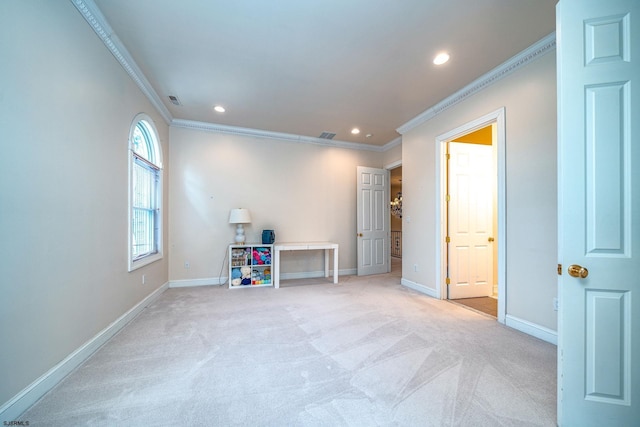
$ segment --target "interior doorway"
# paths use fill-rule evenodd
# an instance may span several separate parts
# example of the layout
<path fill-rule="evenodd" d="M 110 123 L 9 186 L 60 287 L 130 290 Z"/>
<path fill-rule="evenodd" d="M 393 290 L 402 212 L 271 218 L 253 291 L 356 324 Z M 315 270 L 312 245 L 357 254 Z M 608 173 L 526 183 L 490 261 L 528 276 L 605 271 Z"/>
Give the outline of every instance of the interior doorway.
<path fill-rule="evenodd" d="M 402 165 L 400 161 L 386 167 L 390 172 L 390 198 L 389 202 L 390 206 L 390 246 L 391 272 L 395 274 L 401 275 L 402 269 L 402 178 Z"/>
<path fill-rule="evenodd" d="M 447 240 L 447 298 L 465 306 L 497 318 L 497 283 L 493 280 L 497 269 L 494 251 L 498 248 L 494 241 L 496 218 L 496 195 L 494 143 L 495 123 L 447 142 L 447 197 L 445 201 L 446 206 Z"/>
<path fill-rule="evenodd" d="M 441 285 L 438 290 L 441 299 L 460 298 L 457 302 L 471 304 L 473 309 L 496 316 L 499 322 L 504 323 L 506 311 L 505 256 L 505 184 L 504 180 L 505 166 L 504 146 L 505 142 L 504 109 L 500 109 L 438 137 L 436 143 L 437 157 L 441 161 L 436 163 L 436 179 L 439 191 L 437 212 L 439 216 L 437 223 L 440 228 L 441 242 L 437 256 L 437 278 Z M 485 177 L 474 176 L 464 169 L 478 167 L 471 165 L 478 156 L 486 157 L 490 153 L 480 168 Z M 460 182 L 450 182 L 449 160 L 458 161 Z M 451 193 L 461 189 L 468 193 L 457 206 L 450 206 Z M 462 147 L 460 158 L 451 160 L 450 148 L 453 144 Z M 468 149 L 471 145 L 484 146 L 483 150 Z M 484 219 L 479 219 L 481 211 L 490 215 Z M 490 181 L 479 184 L 480 179 Z M 450 209 L 462 209 L 455 213 Z M 458 186 L 453 190 L 450 185 Z M 459 236 L 463 240 L 456 241 Z"/>

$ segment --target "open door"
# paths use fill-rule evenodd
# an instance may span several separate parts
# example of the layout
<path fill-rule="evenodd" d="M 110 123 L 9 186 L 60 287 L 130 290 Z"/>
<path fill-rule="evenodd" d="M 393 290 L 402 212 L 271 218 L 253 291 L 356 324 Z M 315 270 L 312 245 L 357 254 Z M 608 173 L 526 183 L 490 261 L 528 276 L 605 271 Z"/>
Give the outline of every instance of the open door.
<path fill-rule="evenodd" d="M 448 264 L 449 280 L 447 298 L 452 299 L 483 297 L 491 296 L 493 292 L 493 245 L 494 239 L 493 227 L 494 221 L 493 204 L 494 200 L 493 147 L 488 145 L 448 142 L 448 206 L 447 210 L 448 238 Z"/>
<path fill-rule="evenodd" d="M 636 0 L 609 0 L 605 1 L 561 0 L 557 8 L 558 52 L 559 194 L 559 274 L 558 417 L 560 426 L 631 426 L 640 423 L 640 256 L 640 103 L 640 2 Z"/>
<path fill-rule="evenodd" d="M 390 235 L 389 230 L 390 224 L 389 213 L 390 215 L 389 196 L 390 187 L 389 180 L 389 171 L 385 169 L 380 169 L 358 166 L 357 172 L 357 276 L 385 273 L 390 272 Z"/>

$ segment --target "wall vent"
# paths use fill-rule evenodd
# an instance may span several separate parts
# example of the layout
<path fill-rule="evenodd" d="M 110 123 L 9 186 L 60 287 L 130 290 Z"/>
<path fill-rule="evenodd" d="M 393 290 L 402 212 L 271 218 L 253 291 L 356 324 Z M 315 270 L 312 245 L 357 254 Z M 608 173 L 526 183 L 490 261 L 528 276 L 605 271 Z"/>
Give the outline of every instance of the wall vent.
<path fill-rule="evenodd" d="M 180 102 L 179 100 L 176 96 L 170 95 L 168 97 L 173 104 L 178 106 L 182 104 Z"/>
<path fill-rule="evenodd" d="M 319 138 L 322 139 L 332 140 L 336 135 L 336 133 L 328 132 L 325 131 L 320 134 Z"/>

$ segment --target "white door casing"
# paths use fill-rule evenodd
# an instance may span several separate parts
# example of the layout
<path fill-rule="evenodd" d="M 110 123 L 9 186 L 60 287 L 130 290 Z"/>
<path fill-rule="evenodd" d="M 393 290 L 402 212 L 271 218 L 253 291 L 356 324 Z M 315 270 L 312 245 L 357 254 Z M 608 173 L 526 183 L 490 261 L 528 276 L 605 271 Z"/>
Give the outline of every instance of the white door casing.
<path fill-rule="evenodd" d="M 447 222 L 450 241 L 448 245 L 448 268 L 450 283 L 448 287 L 448 299 L 454 299 L 490 296 L 493 291 L 493 198 L 495 182 L 493 175 L 493 147 L 489 145 L 449 142 L 448 181 L 449 196 Z"/>
<path fill-rule="evenodd" d="M 435 220 L 436 234 L 441 237 L 436 243 L 435 270 L 435 281 L 441 285 L 437 287 L 437 298 L 447 298 L 446 284 L 447 266 L 446 252 L 447 248 L 446 239 L 447 234 L 446 219 L 446 205 L 444 201 L 447 193 L 446 184 L 447 180 L 446 155 L 446 147 L 448 142 L 488 125 L 495 124 L 495 131 L 493 145 L 495 152 L 495 160 L 497 212 L 496 211 L 497 226 L 493 226 L 496 233 L 494 245 L 497 244 L 497 272 L 498 298 L 498 322 L 504 324 L 506 320 L 506 253 L 507 249 L 506 240 L 506 134 L 506 109 L 502 107 L 496 110 L 436 137 L 435 145 L 436 157 L 435 176 L 436 194 L 440 195 L 435 200 L 436 222 Z"/>
<path fill-rule="evenodd" d="M 611 0 L 603 1 L 561 0 L 557 6 L 558 82 L 559 262 L 563 268 L 558 283 L 560 305 L 558 328 L 558 421 L 560 426 L 637 426 L 640 419 L 640 326 L 640 298 L 632 294 L 640 292 L 640 133 L 640 93 L 637 87 L 640 81 L 640 3 L 636 0 Z M 568 274 L 571 265 L 575 274 Z"/>
<path fill-rule="evenodd" d="M 381 169 L 357 166 L 357 272 L 358 276 L 385 273 L 390 272 L 390 235 L 389 231 L 390 223 L 390 197 L 389 170 Z"/>

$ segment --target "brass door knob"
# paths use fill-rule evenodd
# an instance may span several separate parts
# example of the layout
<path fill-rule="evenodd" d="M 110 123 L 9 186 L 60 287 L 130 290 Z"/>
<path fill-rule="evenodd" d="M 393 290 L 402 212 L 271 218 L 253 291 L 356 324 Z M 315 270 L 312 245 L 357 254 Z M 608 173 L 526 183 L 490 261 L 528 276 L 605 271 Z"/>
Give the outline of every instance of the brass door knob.
<path fill-rule="evenodd" d="M 568 268 L 568 272 L 570 276 L 583 279 L 587 277 L 589 273 L 587 269 L 579 265 L 570 265 Z"/>
<path fill-rule="evenodd" d="M 494 242 L 494 238 L 493 237 L 489 237 L 488 240 L 488 242 Z"/>
<path fill-rule="evenodd" d="M 358 233 L 357 236 L 359 237 L 363 237 L 363 233 Z"/>

